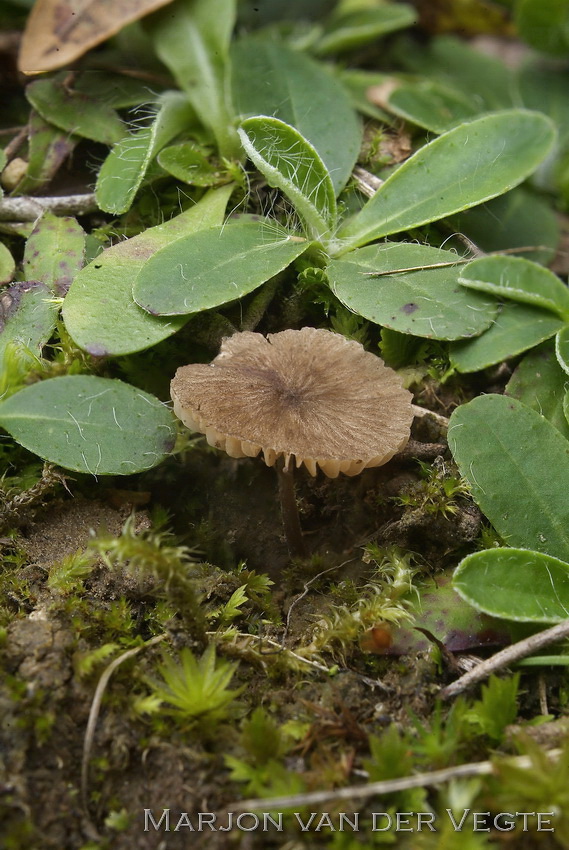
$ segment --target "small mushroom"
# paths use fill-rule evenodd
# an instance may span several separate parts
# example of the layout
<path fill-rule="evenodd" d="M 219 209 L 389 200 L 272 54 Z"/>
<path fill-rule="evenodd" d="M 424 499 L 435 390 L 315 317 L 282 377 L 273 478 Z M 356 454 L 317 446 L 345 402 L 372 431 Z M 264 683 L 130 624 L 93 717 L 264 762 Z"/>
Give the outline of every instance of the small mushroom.
<path fill-rule="evenodd" d="M 284 526 L 291 555 L 303 555 L 305 551 L 294 492 L 293 468 L 303 463 L 313 477 L 319 468 L 332 479 L 341 472 L 349 476 L 358 475 L 363 469 L 383 465 L 408 442 L 413 416 L 410 393 L 402 387 L 400 377 L 377 356 L 365 351 L 361 344 L 329 331 L 307 327 L 264 336 L 254 332 L 240 332 L 224 340 L 219 355 L 209 364 L 192 364 L 179 368 L 171 384 L 171 393 L 175 413 L 189 429 L 205 434 L 208 443 L 227 452 L 233 458 L 254 457 L 262 453 L 267 466 L 277 466 Z"/>

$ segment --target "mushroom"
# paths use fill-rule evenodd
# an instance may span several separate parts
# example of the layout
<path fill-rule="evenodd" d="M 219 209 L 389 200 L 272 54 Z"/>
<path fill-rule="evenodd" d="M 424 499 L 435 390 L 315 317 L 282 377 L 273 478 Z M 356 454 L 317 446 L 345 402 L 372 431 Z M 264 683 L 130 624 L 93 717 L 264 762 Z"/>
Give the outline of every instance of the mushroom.
<path fill-rule="evenodd" d="M 306 327 L 263 336 L 252 332 L 241 332 L 223 340 L 220 352 L 210 364 L 192 364 L 179 368 L 171 384 L 171 393 L 175 413 L 189 429 L 205 434 L 208 443 L 235 458 L 254 457 L 262 453 L 267 466 L 277 466 L 284 527 L 291 555 L 304 555 L 305 551 L 294 491 L 293 469 L 303 464 L 313 477 L 319 468 L 332 479 L 341 472 L 349 476 L 357 475 L 365 468 L 380 466 L 390 460 L 408 441 L 413 417 L 411 393 L 404 389 L 397 374 L 378 357 L 365 351 L 359 343 L 327 330 Z"/>

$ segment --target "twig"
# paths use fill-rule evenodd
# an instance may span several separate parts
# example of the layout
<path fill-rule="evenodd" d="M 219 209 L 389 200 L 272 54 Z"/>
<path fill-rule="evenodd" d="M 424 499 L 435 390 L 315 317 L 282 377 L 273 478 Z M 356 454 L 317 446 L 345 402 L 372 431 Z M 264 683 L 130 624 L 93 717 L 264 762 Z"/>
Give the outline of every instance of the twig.
<path fill-rule="evenodd" d="M 449 422 L 449 418 L 428 409 L 412 404 L 411 406 L 415 417 L 420 418 L 433 418 L 441 427 L 448 428 Z"/>
<path fill-rule="evenodd" d="M 440 691 L 439 696 L 444 699 L 455 696 L 463 691 L 471 685 L 486 678 L 495 671 L 503 668 L 518 660 L 534 653 L 538 650 L 569 636 L 569 618 L 548 629 L 532 635 L 502 650 L 483 661 L 473 669 L 445 688 Z"/>
<path fill-rule="evenodd" d="M 311 585 L 320 578 L 330 572 L 340 569 L 349 563 L 353 562 L 357 558 L 352 558 L 342 563 L 328 568 L 320 572 L 305 583 L 302 593 L 295 598 L 288 609 L 286 618 L 285 627 L 281 641 L 281 645 L 283 649 L 289 632 L 291 615 L 293 610 L 296 606 L 307 594 Z"/>
<path fill-rule="evenodd" d="M 10 161 L 17 152 L 27 138 L 29 128 L 27 124 L 17 130 L 16 134 L 4 149 L 5 156 L 7 161 Z"/>
<path fill-rule="evenodd" d="M 84 215 L 99 209 L 93 193 L 84 194 L 48 197 L 41 197 L 22 196 L 3 198 L 0 202 L 0 220 L 11 221 L 35 221 L 46 209 L 57 215 Z"/>
<path fill-rule="evenodd" d="M 88 817 L 88 776 L 90 755 L 102 699 L 108 683 L 113 673 L 123 662 L 139 653 L 142 649 L 146 649 L 164 640 L 168 634 L 162 634 L 151 639 L 141 646 L 126 651 L 109 664 L 99 679 L 91 706 L 84 740 L 81 775 L 81 795 L 83 808 Z"/>
<path fill-rule="evenodd" d="M 356 183 L 358 189 L 368 198 L 372 198 L 380 187 L 385 181 L 381 179 L 359 166 L 356 165 L 352 173 L 352 177 Z"/>
<path fill-rule="evenodd" d="M 344 788 L 271 798 L 250 799 L 229 804 L 225 809 L 229 811 L 253 811 L 257 809 L 272 811 L 289 808 L 301 809 L 309 805 L 316 805 L 333 801 L 362 799 L 426 786 L 436 785 L 456 779 L 473 776 L 489 775 L 495 772 L 496 766 L 490 761 L 481 761 L 395 779 L 386 780 Z M 523 769 L 532 768 L 532 760 L 530 756 L 525 755 L 512 758 L 507 762 Z M 561 751 L 556 748 L 545 753 L 552 759 L 557 758 Z"/>

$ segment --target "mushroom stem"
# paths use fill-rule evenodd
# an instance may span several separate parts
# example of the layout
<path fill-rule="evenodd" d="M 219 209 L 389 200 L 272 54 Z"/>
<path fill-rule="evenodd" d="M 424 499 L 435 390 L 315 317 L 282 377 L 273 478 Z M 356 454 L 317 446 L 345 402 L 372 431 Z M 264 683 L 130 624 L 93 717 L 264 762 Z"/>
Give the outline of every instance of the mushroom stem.
<path fill-rule="evenodd" d="M 291 557 L 307 557 L 307 551 L 301 528 L 295 493 L 294 478 L 294 473 L 292 468 L 284 463 L 284 458 L 279 458 L 276 463 L 283 524 L 289 551 Z"/>

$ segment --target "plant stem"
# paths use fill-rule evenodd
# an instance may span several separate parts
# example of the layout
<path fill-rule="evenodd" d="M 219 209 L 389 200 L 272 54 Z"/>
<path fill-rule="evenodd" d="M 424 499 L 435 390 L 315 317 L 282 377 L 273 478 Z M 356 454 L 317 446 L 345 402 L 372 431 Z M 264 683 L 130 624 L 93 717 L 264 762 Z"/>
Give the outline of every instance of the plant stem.
<path fill-rule="evenodd" d="M 307 557 L 307 551 L 301 528 L 295 492 L 293 467 L 285 467 L 284 458 L 279 458 L 276 463 L 283 524 L 289 551 L 291 557 Z"/>

